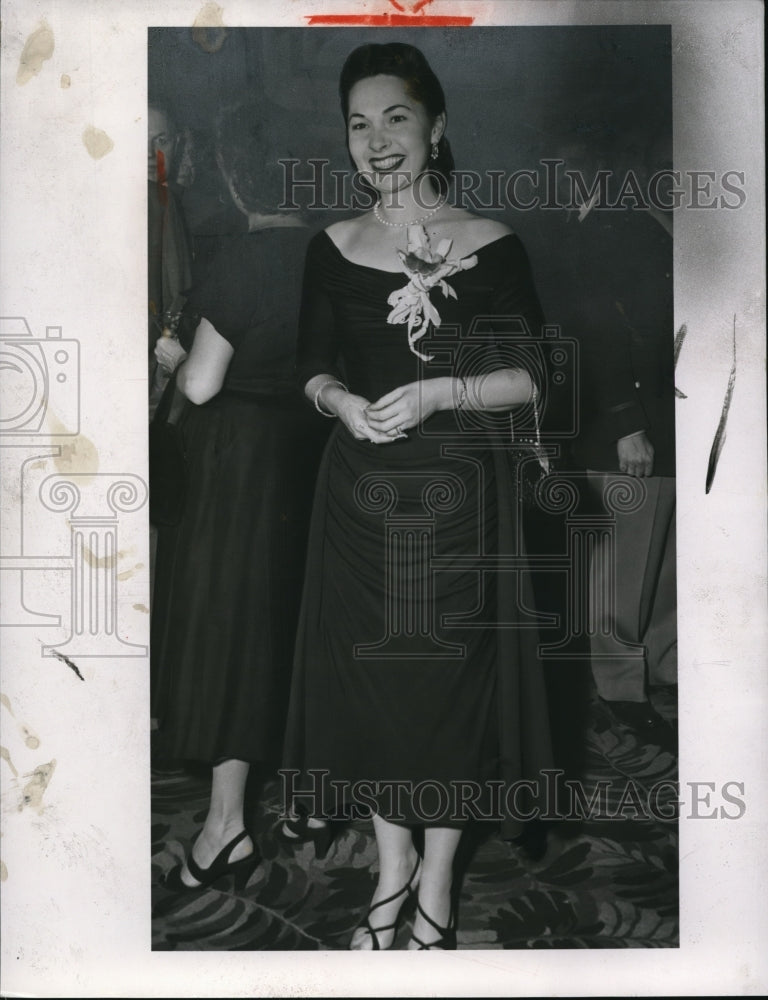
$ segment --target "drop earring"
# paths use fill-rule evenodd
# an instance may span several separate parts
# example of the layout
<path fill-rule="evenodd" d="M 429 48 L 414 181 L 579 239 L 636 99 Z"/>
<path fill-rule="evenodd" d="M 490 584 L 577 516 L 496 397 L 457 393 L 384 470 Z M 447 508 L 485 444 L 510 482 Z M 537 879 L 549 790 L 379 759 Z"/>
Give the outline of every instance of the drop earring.
<path fill-rule="evenodd" d="M 438 158 L 439 152 L 438 142 L 433 142 L 432 145 L 430 157 L 433 162 Z"/>

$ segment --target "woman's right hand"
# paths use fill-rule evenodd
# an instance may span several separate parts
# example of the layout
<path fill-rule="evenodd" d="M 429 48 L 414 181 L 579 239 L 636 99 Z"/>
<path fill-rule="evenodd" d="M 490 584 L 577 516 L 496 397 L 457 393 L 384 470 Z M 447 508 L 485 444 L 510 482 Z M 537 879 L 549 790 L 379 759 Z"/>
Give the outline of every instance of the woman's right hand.
<path fill-rule="evenodd" d="M 335 386 L 327 389 L 323 394 L 323 404 L 338 416 L 352 436 L 359 440 L 368 440 L 378 444 L 390 443 L 395 439 L 391 436 L 374 429 L 367 420 L 366 409 L 370 404 L 369 400 Z"/>
<path fill-rule="evenodd" d="M 366 412 L 370 404 L 369 400 L 361 396 L 349 392 L 344 385 L 332 376 L 325 374 L 319 374 L 308 381 L 305 386 L 305 393 L 308 399 L 313 401 L 317 409 L 327 415 L 337 417 L 345 426 L 348 432 L 357 440 L 367 440 L 377 444 L 387 444 L 401 436 L 383 432 L 370 424 Z"/>

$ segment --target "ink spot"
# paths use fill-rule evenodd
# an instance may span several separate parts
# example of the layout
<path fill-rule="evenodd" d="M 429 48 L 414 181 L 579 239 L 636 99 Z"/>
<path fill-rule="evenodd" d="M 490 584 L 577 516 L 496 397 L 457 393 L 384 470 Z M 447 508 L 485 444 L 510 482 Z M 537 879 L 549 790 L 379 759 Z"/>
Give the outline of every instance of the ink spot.
<path fill-rule="evenodd" d="M 205 4 L 198 14 L 193 24 L 192 33 L 193 40 L 204 52 L 211 53 L 218 52 L 223 45 L 227 35 L 227 30 L 223 23 L 223 8 L 212 2 Z"/>
<path fill-rule="evenodd" d="M 39 738 L 29 731 L 26 727 L 22 727 L 22 731 L 24 734 L 25 745 L 30 749 L 38 749 L 40 745 L 40 741 Z"/>
<path fill-rule="evenodd" d="M 76 473 L 82 475 L 93 475 L 98 471 L 99 465 L 98 451 L 92 441 L 83 435 L 78 435 L 69 443 L 60 445 L 60 454 L 53 459 L 58 472 L 64 474 Z"/>
<path fill-rule="evenodd" d="M 145 605 L 141 603 L 133 604 L 133 609 L 144 613 L 149 614 L 150 609 Z"/>
<path fill-rule="evenodd" d="M 683 344 L 687 335 L 687 324 L 683 323 L 677 332 L 674 339 L 674 346 L 673 350 L 674 354 L 674 365 L 676 367 Z"/>
<path fill-rule="evenodd" d="M 0 746 L 0 757 L 7 762 L 12 771 L 14 777 L 18 777 L 18 772 L 13 763 L 11 759 L 10 754 L 7 748 L 3 746 Z"/>
<path fill-rule="evenodd" d="M 674 368 L 676 369 L 677 364 L 680 353 L 687 334 L 687 324 L 683 323 L 675 335 L 674 344 Z M 675 385 L 675 397 L 684 399 L 688 398 L 686 394 Z"/>
<path fill-rule="evenodd" d="M 82 136 L 83 142 L 89 154 L 95 159 L 100 159 L 109 153 L 114 147 L 114 143 L 111 139 L 104 131 L 93 126 L 88 126 L 84 131 Z"/>
<path fill-rule="evenodd" d="M 67 74 L 62 74 L 60 81 L 60 85 L 62 89 L 68 89 L 71 85 L 71 77 Z"/>
<path fill-rule="evenodd" d="M 52 648 L 50 651 L 54 657 L 68 666 L 69 666 L 82 682 L 84 678 L 75 662 L 65 655 Z"/>
<path fill-rule="evenodd" d="M 27 726 L 23 724 L 18 725 L 24 737 L 26 746 L 30 749 L 37 749 L 40 744 L 40 740 L 31 732 Z M 15 717 L 9 698 L 4 694 L 0 694 L 0 701 L 6 708 L 13 718 Z M 4 748 L 0 748 L 0 756 L 4 757 L 10 764 L 10 759 L 8 756 L 8 751 Z"/>
<path fill-rule="evenodd" d="M 724 400 L 718 425 L 710 452 L 705 487 L 706 495 L 710 492 L 715 476 L 720 456 L 725 442 L 727 424 L 737 373 L 736 338 L 736 315 L 734 315 L 733 322 L 732 364 L 729 376 Z"/>
<path fill-rule="evenodd" d="M 24 787 L 19 805 L 19 812 L 28 806 L 41 810 L 43 796 L 52 778 L 57 762 L 53 760 L 46 764 L 38 765 L 31 774 L 25 776 L 31 779 Z"/>
<path fill-rule="evenodd" d="M 21 55 L 16 78 L 17 84 L 25 86 L 32 78 L 40 73 L 44 62 L 52 57 L 54 50 L 54 35 L 47 23 L 43 21 L 40 27 L 30 34 L 25 44 Z"/>
<path fill-rule="evenodd" d="M 138 563 L 131 569 L 124 571 L 121 573 L 117 574 L 117 579 L 121 581 L 129 579 L 135 575 L 136 571 L 144 568 L 144 564 Z"/>
<path fill-rule="evenodd" d="M 83 547 L 83 553 L 85 560 L 92 568 L 103 569 L 111 569 L 116 565 L 117 561 L 123 558 L 127 555 L 126 551 L 122 550 L 115 554 L 99 557 L 92 552 L 88 547 Z"/>

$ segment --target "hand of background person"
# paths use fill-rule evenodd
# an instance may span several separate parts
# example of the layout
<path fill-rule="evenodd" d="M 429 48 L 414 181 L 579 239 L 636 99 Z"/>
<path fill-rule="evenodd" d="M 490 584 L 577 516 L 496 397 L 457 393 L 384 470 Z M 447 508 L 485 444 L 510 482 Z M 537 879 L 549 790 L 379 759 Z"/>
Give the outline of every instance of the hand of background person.
<path fill-rule="evenodd" d="M 157 341 L 154 351 L 155 356 L 162 367 L 172 374 L 183 360 L 187 358 L 187 353 L 175 337 L 167 336 L 161 336 Z"/>
<path fill-rule="evenodd" d="M 619 469 L 622 473 L 637 477 L 647 477 L 652 475 L 654 458 L 654 448 L 644 432 L 640 432 L 618 439 L 617 446 Z"/>
<path fill-rule="evenodd" d="M 440 404 L 448 389 L 443 383 L 449 381 L 442 379 L 430 379 L 420 382 L 415 382 L 396 388 L 368 406 L 366 413 L 367 419 L 372 427 L 394 439 L 405 431 L 415 427 L 441 408 Z"/>

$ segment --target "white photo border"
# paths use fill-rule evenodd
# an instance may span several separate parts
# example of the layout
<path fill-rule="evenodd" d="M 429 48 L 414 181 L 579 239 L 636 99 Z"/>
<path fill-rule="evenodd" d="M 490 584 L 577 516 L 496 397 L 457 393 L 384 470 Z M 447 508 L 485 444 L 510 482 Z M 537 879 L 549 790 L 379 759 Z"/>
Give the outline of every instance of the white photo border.
<path fill-rule="evenodd" d="M 677 403 L 677 444 L 680 781 L 744 784 L 745 814 L 738 820 L 680 818 L 680 948 L 577 951 L 465 951 L 448 954 L 170 953 L 150 951 L 150 828 L 148 672 L 149 615 L 148 537 L 143 485 L 147 477 L 145 323 L 147 28 L 221 22 L 229 27 L 306 26 L 312 13 L 381 13 L 396 9 L 389 0 L 200 3 L 175 0 L 156 5 L 130 0 L 72 0 L 52 6 L 39 0 L 3 0 L 0 107 L 0 289 L 3 317 L 23 322 L 4 328 L 62 367 L 55 409 L 33 436 L 1 439 L 9 466 L 24 470 L 2 483 L 3 593 L 22 608 L 67 608 L 74 527 L 107 517 L 99 558 L 120 583 L 114 655 L 78 658 L 76 667 L 45 650 L 54 620 L 4 626 L 0 635 L 2 706 L 2 986 L 5 996 L 486 995 L 490 996 L 760 994 L 768 989 L 767 814 L 766 482 L 764 232 L 763 5 L 757 0 L 616 0 L 432 1 L 421 13 L 473 16 L 476 25 L 667 24 L 672 25 L 674 164 L 680 171 L 743 171 L 746 201 L 739 210 L 679 208 L 674 215 L 675 327 L 688 326 L 676 378 L 688 396 Z M 708 459 L 731 368 L 735 316 L 738 368 L 726 438 L 713 488 L 704 493 Z M 46 485 L 53 518 L 27 518 L 23 509 L 44 474 L 78 481 L 100 497 L 98 512 L 53 480 Z M 26 572 L 21 592 L 8 583 L 23 559 L 37 560 L 46 573 Z"/>

